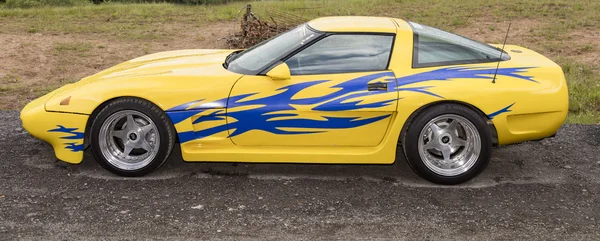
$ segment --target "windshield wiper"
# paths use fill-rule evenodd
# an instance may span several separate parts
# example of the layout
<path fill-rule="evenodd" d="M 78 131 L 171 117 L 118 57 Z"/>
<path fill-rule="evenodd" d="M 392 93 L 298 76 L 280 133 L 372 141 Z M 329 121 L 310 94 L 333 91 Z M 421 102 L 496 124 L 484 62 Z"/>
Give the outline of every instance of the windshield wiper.
<path fill-rule="evenodd" d="M 223 64 L 223 67 L 226 69 L 228 69 L 229 64 L 234 58 L 234 57 L 242 51 L 244 50 L 236 50 L 238 51 L 231 52 L 226 58 Z"/>

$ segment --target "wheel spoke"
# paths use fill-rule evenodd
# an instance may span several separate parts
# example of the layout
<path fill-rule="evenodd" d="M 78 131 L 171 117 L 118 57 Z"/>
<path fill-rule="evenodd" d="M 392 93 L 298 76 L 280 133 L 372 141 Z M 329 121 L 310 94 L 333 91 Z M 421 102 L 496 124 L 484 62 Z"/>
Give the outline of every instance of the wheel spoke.
<path fill-rule="evenodd" d="M 445 128 L 449 131 L 448 132 L 454 133 L 453 134 L 457 133 L 458 121 L 454 119 L 452 119 L 452 122 Z"/>
<path fill-rule="evenodd" d="M 129 130 L 133 130 L 137 129 L 137 125 L 134 120 L 133 115 L 129 114 L 128 116 L 127 114 L 127 129 Z"/>
<path fill-rule="evenodd" d="M 444 147 L 440 149 L 442 150 L 441 151 L 445 162 L 446 162 L 450 161 L 451 149 L 448 147 Z"/>
<path fill-rule="evenodd" d="M 439 136 L 439 133 L 440 135 L 442 131 L 442 127 L 441 129 L 436 123 L 431 123 L 430 128 L 432 131 L 433 136 L 434 138 L 438 136 Z"/>
<path fill-rule="evenodd" d="M 128 142 L 126 142 L 124 146 L 124 150 L 123 153 L 125 156 L 129 156 L 129 155 L 131 152 L 133 148 L 133 146 Z"/>
<path fill-rule="evenodd" d="M 148 124 L 146 125 L 141 127 L 141 132 L 142 136 L 146 136 L 147 133 L 154 129 L 154 126 L 152 124 Z"/>
<path fill-rule="evenodd" d="M 140 145 L 141 145 L 140 147 L 145 150 L 147 151 L 151 151 L 152 149 L 152 148 L 149 143 L 145 140 L 143 140 Z"/>
<path fill-rule="evenodd" d="M 429 140 L 429 142 L 428 142 L 422 147 L 426 150 L 433 149 L 438 147 L 438 144 L 433 140 Z"/>
<path fill-rule="evenodd" d="M 125 140 L 125 131 L 123 130 L 113 130 L 113 136 L 118 138 L 122 140 Z"/>
<path fill-rule="evenodd" d="M 461 139 L 458 137 L 454 137 L 452 145 L 454 147 L 461 147 L 466 146 L 467 142 L 466 140 Z"/>

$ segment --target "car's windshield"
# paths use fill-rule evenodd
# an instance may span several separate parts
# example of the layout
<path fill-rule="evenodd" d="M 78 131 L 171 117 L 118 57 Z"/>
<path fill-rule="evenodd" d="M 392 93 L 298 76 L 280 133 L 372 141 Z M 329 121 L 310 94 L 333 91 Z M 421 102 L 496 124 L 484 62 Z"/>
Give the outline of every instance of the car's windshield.
<path fill-rule="evenodd" d="M 275 61 L 302 45 L 314 38 L 319 34 L 311 30 L 304 23 L 296 28 L 265 41 L 240 53 L 226 64 L 228 70 L 238 73 L 245 74 L 255 74 L 259 72 Z"/>

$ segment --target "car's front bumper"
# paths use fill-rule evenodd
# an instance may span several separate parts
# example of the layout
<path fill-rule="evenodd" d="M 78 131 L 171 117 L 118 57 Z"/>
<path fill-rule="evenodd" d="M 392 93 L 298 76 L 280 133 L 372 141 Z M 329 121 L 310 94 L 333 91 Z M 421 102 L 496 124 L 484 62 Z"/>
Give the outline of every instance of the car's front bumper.
<path fill-rule="evenodd" d="M 44 106 L 45 102 L 53 95 L 49 94 L 37 99 L 29 103 L 21 112 L 20 116 L 24 128 L 33 136 L 49 143 L 53 148 L 57 158 L 68 163 L 77 164 L 81 162 L 83 158 L 84 140 L 84 133 L 89 115 L 58 112 L 47 112 Z"/>

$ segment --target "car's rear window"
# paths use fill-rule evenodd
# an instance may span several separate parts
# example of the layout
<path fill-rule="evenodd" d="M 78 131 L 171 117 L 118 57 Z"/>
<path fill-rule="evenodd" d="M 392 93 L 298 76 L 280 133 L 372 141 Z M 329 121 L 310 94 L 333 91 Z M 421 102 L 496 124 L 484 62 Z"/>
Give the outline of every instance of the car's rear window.
<path fill-rule="evenodd" d="M 414 34 L 413 68 L 465 64 L 492 62 L 499 61 L 502 55 L 502 60 L 506 60 L 510 59 L 509 55 L 505 52 L 501 54 L 501 50 L 495 47 L 451 33 L 431 27 L 412 22 L 409 23 L 413 30 Z"/>

